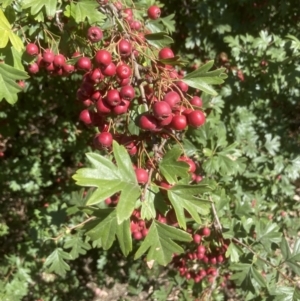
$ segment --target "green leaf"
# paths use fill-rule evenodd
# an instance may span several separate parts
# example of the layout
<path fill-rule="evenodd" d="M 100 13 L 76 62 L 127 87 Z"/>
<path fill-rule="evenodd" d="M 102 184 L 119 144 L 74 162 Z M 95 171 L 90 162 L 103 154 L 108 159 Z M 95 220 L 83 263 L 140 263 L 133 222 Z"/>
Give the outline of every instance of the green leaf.
<path fill-rule="evenodd" d="M 18 80 L 22 80 L 28 78 L 28 77 L 27 73 L 21 70 L 19 70 L 11 66 L 7 65 L 3 63 L 0 63 L 0 102 L 4 97 L 8 103 L 13 104 L 18 100 L 17 93 L 23 90 L 22 89 L 16 82 Z"/>
<path fill-rule="evenodd" d="M 0 44 L 0 48 L 4 48 L 7 44 L 9 40 L 10 41 L 14 48 L 19 52 L 21 52 L 24 47 L 23 43 L 19 36 L 14 33 L 11 28 L 11 26 L 9 22 L 4 14 L 2 10 L 0 10 L 0 37 L 1 35 Z"/>
<path fill-rule="evenodd" d="M 290 249 L 285 238 L 283 238 L 281 242 L 281 249 L 285 260 L 284 262 L 298 275 L 300 275 L 300 263 L 299 265 L 300 259 L 300 239 L 297 240 L 294 244 L 293 252 L 291 254 Z"/>
<path fill-rule="evenodd" d="M 64 261 L 72 259 L 70 255 L 62 250 L 61 248 L 56 248 L 47 258 L 44 264 L 47 268 L 49 272 L 54 272 L 62 276 L 63 276 L 67 273 L 66 272 L 70 270 L 70 266 Z"/>
<path fill-rule="evenodd" d="M 11 47 L 11 48 L 13 59 L 14 68 L 18 69 L 19 70 L 25 71 L 24 66 L 22 62 L 22 60 L 21 53 L 17 51 L 14 47 Z"/>
<path fill-rule="evenodd" d="M 178 181 L 178 177 L 184 178 L 188 176 L 189 165 L 186 162 L 178 161 L 178 159 L 183 151 L 177 147 L 174 147 L 166 153 L 163 158 L 159 165 L 159 168 L 162 174 L 165 178 L 170 184 L 174 184 Z"/>
<path fill-rule="evenodd" d="M 299 301 L 300 299 L 300 290 L 296 287 L 285 287 L 281 286 L 273 288 L 269 291 L 271 295 L 275 295 L 276 296 L 275 301 Z"/>
<path fill-rule="evenodd" d="M 117 237 L 122 251 L 126 257 L 132 249 L 132 241 L 130 229 L 130 223 L 129 219 L 125 220 L 120 224 L 118 222 L 116 209 L 112 208 L 107 208 L 105 209 L 101 209 L 94 212 L 96 219 L 91 221 L 84 226 L 84 230 L 87 230 L 86 235 L 88 236 L 95 242 L 94 245 L 101 246 L 104 250 L 108 250 L 112 245 L 115 240 L 115 237 Z"/>
<path fill-rule="evenodd" d="M 186 221 L 184 209 L 185 210 L 190 213 L 190 214 L 196 222 L 200 224 L 201 220 L 199 214 L 206 215 L 209 213 L 210 207 L 210 202 L 199 198 L 203 193 L 211 191 L 211 187 L 206 184 L 201 183 L 196 185 L 175 185 L 167 191 L 169 199 L 175 211 L 177 219 L 179 224 L 182 228 L 186 229 Z"/>
<path fill-rule="evenodd" d="M 209 62 L 205 64 L 198 69 L 186 75 L 186 76 L 181 80 L 191 87 L 198 89 L 208 94 L 215 96 L 218 94 L 211 86 L 212 85 L 218 85 L 222 84 L 227 77 L 228 76 L 224 73 L 225 69 L 226 68 L 220 68 L 210 72 L 207 70 L 211 69 L 214 63 L 213 61 L 209 61 Z"/>
<path fill-rule="evenodd" d="M 189 242 L 192 240 L 191 235 L 181 230 L 161 223 L 155 220 L 152 223 L 149 229 L 149 231 L 145 239 L 137 251 L 135 255 L 135 259 L 140 257 L 148 251 L 147 258 L 147 262 L 150 263 L 153 261 L 157 262 L 159 264 L 166 266 L 172 259 L 173 254 L 180 254 L 184 252 L 184 249 L 174 242 L 174 240 L 179 241 L 185 242 Z"/>
<path fill-rule="evenodd" d="M 172 38 L 168 36 L 168 34 L 164 32 L 160 32 L 156 33 L 146 34 L 145 37 L 149 44 L 159 49 L 167 46 L 173 43 L 174 42 Z"/>
<path fill-rule="evenodd" d="M 265 147 L 271 156 L 275 156 L 278 151 L 279 151 L 280 143 L 280 138 L 279 136 L 275 136 L 272 140 L 272 135 L 270 134 L 266 134 L 265 137 L 266 138 Z"/>
<path fill-rule="evenodd" d="M 256 282 L 262 287 L 266 287 L 266 282 L 264 278 L 261 273 L 262 272 L 259 272 L 253 265 L 251 268 L 251 273 Z"/>
<path fill-rule="evenodd" d="M 172 14 L 170 15 L 159 19 L 163 24 L 166 27 L 167 31 L 169 34 L 175 32 L 175 25 L 176 23 L 174 19 L 175 15 L 176 14 Z"/>
<path fill-rule="evenodd" d="M 75 259 L 79 257 L 80 254 L 84 256 L 91 247 L 89 243 L 83 241 L 83 237 L 81 235 L 77 234 L 70 237 L 68 237 L 64 245 L 65 250 L 66 249 L 71 248 L 70 254 L 71 258 L 71 259 Z"/>
<path fill-rule="evenodd" d="M 261 243 L 265 248 L 268 251 L 271 247 L 271 243 L 280 243 L 282 234 L 278 231 L 280 230 L 277 224 L 273 223 L 270 220 L 267 224 L 262 220 L 261 220 L 257 223 L 256 228 L 256 241 Z"/>
<path fill-rule="evenodd" d="M 95 23 L 101 23 L 106 19 L 105 15 L 100 12 L 97 10 L 98 4 L 96 1 L 90 0 L 83 0 L 85 1 L 76 2 L 78 3 L 71 2 L 70 11 L 70 15 L 74 18 L 76 23 L 84 22 L 87 18 L 90 24 Z"/>
<path fill-rule="evenodd" d="M 156 210 L 154 205 L 155 201 L 156 198 L 159 197 L 159 189 L 157 186 L 151 185 L 150 186 L 145 193 L 144 199 L 141 203 L 141 217 L 143 220 L 147 220 L 154 219 L 156 216 Z"/>
<path fill-rule="evenodd" d="M 45 5 L 46 15 L 49 17 L 54 17 L 56 12 L 57 2 L 57 0 L 23 0 L 22 3 L 22 8 L 25 9 L 30 8 L 31 14 L 34 15 L 38 14 L 43 8 Z"/>
<path fill-rule="evenodd" d="M 0 3 L 4 9 L 8 6 L 10 6 L 13 1 L 14 0 L 1 0 Z"/>
<path fill-rule="evenodd" d="M 137 182 L 135 174 L 130 157 L 124 146 L 120 146 L 115 140 L 113 143 L 113 152 L 117 166 L 108 159 L 103 156 L 93 153 L 87 153 L 88 160 L 92 163 L 92 168 L 85 168 L 79 169 L 73 177 L 76 181 L 76 184 L 82 186 L 95 187 L 97 188 L 87 202 L 87 205 L 93 205 L 103 201 L 116 193 L 121 192 L 118 204 L 116 208 L 117 212 L 117 216 L 119 224 L 130 217 L 132 212 L 134 209 L 136 201 L 141 194 L 141 189 Z"/>
<path fill-rule="evenodd" d="M 235 262 L 239 262 L 239 253 L 241 252 L 237 246 L 233 243 L 231 242 L 228 247 L 227 251 L 226 252 L 226 257 L 230 257 L 230 261 L 234 263 Z"/>

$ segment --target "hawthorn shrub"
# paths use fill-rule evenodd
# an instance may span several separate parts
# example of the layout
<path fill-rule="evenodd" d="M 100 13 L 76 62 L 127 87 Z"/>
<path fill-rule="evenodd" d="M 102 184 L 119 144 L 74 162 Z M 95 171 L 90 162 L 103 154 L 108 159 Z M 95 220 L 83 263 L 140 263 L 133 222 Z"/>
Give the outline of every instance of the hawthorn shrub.
<path fill-rule="evenodd" d="M 296 191 L 296 181 L 299 177 L 300 165 L 297 119 L 299 42 L 296 27 L 286 23 L 284 16 L 289 14 L 291 24 L 299 17 L 294 7 L 279 7 L 277 1 L 266 1 L 262 3 L 217 1 L 212 4 L 205 1 L 173 7 L 172 1 L 164 1 L 165 6 L 152 0 L 134 1 L 86 1 L 70 2 L 24 0 L 20 1 L 1 1 L 0 20 L 1 49 L 0 84 L 1 108 L 1 157 L 3 169 L 1 176 L 2 205 L 1 222 L 2 257 L 0 271 L 2 276 L 0 295 L 2 300 L 81 300 L 106 298 L 106 289 L 113 284 L 123 292 L 116 296 L 110 290 L 108 298 L 123 300 L 145 300 L 176 300 L 299 300 L 299 242 L 298 238 L 299 198 Z M 75 184 L 84 187 L 79 192 Z"/>

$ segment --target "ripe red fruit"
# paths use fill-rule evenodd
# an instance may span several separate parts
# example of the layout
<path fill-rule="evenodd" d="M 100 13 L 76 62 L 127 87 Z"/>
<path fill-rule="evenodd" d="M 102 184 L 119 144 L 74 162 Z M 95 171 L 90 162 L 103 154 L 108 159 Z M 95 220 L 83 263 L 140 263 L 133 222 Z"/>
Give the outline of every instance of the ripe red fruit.
<path fill-rule="evenodd" d="M 87 36 L 90 41 L 90 42 L 95 43 L 101 40 L 103 36 L 103 32 L 102 31 L 99 27 L 95 26 L 93 26 L 88 29 Z"/>
<path fill-rule="evenodd" d="M 103 68 L 101 68 L 101 72 L 102 70 L 103 75 L 108 76 L 114 76 L 116 73 L 116 67 L 114 63 L 110 63 L 109 65 Z"/>
<path fill-rule="evenodd" d="M 86 57 L 82 57 L 80 58 L 79 58 L 76 64 L 77 68 L 81 70 L 88 71 L 92 68 L 92 63 L 90 59 L 91 58 Z"/>
<path fill-rule="evenodd" d="M 172 114 L 172 110 L 170 106 L 167 102 L 163 101 L 158 102 L 154 103 L 153 108 L 153 113 L 155 117 L 159 120 L 163 120 L 167 118 Z"/>
<path fill-rule="evenodd" d="M 130 67 L 126 64 L 120 64 L 116 69 L 116 75 L 121 79 L 125 79 L 130 77 L 132 73 L 132 71 Z"/>
<path fill-rule="evenodd" d="M 206 250 L 206 249 L 203 245 L 199 245 L 197 248 L 197 252 L 200 254 L 205 254 Z"/>
<path fill-rule="evenodd" d="M 105 114 L 103 115 L 111 113 L 112 108 L 113 107 L 109 106 L 106 102 L 105 103 L 101 97 L 97 102 L 96 104 L 97 112 L 100 114 Z"/>
<path fill-rule="evenodd" d="M 65 55 L 59 54 L 54 56 L 53 65 L 57 68 L 62 68 L 64 65 L 66 60 L 64 56 Z"/>
<path fill-rule="evenodd" d="M 111 147 L 113 140 L 112 134 L 108 132 L 104 132 L 97 134 L 95 138 L 95 143 L 96 143 L 98 147 L 104 148 L 108 148 Z"/>
<path fill-rule="evenodd" d="M 193 241 L 197 244 L 199 244 L 201 241 L 201 236 L 198 234 L 194 234 L 193 237 Z"/>
<path fill-rule="evenodd" d="M 147 11 L 148 16 L 150 19 L 155 20 L 159 18 L 161 14 L 161 11 L 159 7 L 154 5 L 153 5 L 149 7 Z"/>
<path fill-rule="evenodd" d="M 35 74 L 39 72 L 39 65 L 35 62 L 29 65 L 28 66 L 28 72 L 32 74 Z"/>
<path fill-rule="evenodd" d="M 135 171 L 136 177 L 139 184 L 143 184 L 143 185 L 147 183 L 149 178 L 148 172 L 145 169 L 141 168 L 137 168 Z"/>
<path fill-rule="evenodd" d="M 112 58 L 111 53 L 106 50 L 102 50 L 104 49 L 97 51 L 95 56 L 95 60 L 98 65 L 103 66 L 107 66 L 112 62 Z"/>
<path fill-rule="evenodd" d="M 121 79 L 117 77 L 116 79 L 120 87 L 121 86 L 125 86 L 130 84 L 130 78 L 122 79 Z"/>
<path fill-rule="evenodd" d="M 127 100 L 131 101 L 135 96 L 135 92 L 134 88 L 130 85 L 127 85 L 122 87 L 119 93 L 121 98 Z"/>
<path fill-rule="evenodd" d="M 85 109 L 86 110 L 82 110 L 79 116 L 79 119 L 87 125 L 93 124 L 92 123 L 92 114 L 89 110 Z"/>
<path fill-rule="evenodd" d="M 169 104 L 172 109 L 176 107 L 177 107 L 181 100 L 181 99 L 180 95 L 176 92 L 175 91 L 171 91 L 166 94 L 165 95 L 163 99 L 163 101 L 165 101 Z"/>
<path fill-rule="evenodd" d="M 53 62 L 54 58 L 54 54 L 50 49 L 46 49 L 43 53 L 42 57 L 44 62 L 48 64 L 51 64 Z"/>
<path fill-rule="evenodd" d="M 129 22 L 131 22 L 133 18 L 133 13 L 132 9 L 128 8 L 125 8 L 123 11 L 123 15 L 125 19 Z"/>
<path fill-rule="evenodd" d="M 195 106 L 202 107 L 203 103 L 201 98 L 197 96 L 194 96 L 190 101 L 191 105 Z"/>
<path fill-rule="evenodd" d="M 188 124 L 193 127 L 199 127 L 204 124 L 206 120 L 205 116 L 203 112 L 198 110 L 194 110 L 196 111 L 193 111 L 187 115 Z"/>
<path fill-rule="evenodd" d="M 167 59 L 172 58 L 174 57 L 174 53 L 173 52 L 170 48 L 166 47 L 162 48 L 159 52 L 158 57 L 159 55 L 159 59 Z"/>
<path fill-rule="evenodd" d="M 119 115 L 123 114 L 127 112 L 130 104 L 130 101 L 126 100 L 122 100 L 120 104 L 116 106 L 113 107 L 113 113 L 117 115 Z"/>
<path fill-rule="evenodd" d="M 184 156 L 182 156 L 178 158 L 178 161 L 182 161 L 187 163 L 189 166 L 189 171 L 190 173 L 194 173 L 196 169 L 196 165 L 192 159 L 188 157 Z"/>
<path fill-rule="evenodd" d="M 132 47 L 130 42 L 124 39 L 122 39 L 119 41 L 118 48 L 119 53 L 122 57 L 126 57 L 130 56 L 130 55 L 132 51 Z"/>
<path fill-rule="evenodd" d="M 67 64 L 65 63 L 62 67 L 64 71 L 66 74 L 70 74 L 74 72 L 75 71 L 75 67 L 73 65 L 69 64 Z"/>
<path fill-rule="evenodd" d="M 142 27 L 142 26 L 141 22 L 137 20 L 133 20 L 130 24 L 130 28 L 133 30 L 139 31 Z"/>
<path fill-rule="evenodd" d="M 187 126 L 187 120 L 185 115 L 176 115 L 174 116 L 173 116 L 171 124 L 171 128 L 175 130 L 184 130 Z"/>
<path fill-rule="evenodd" d="M 136 240 L 140 240 L 144 237 L 143 236 L 142 232 L 138 231 L 137 231 L 133 233 L 133 238 Z"/>
<path fill-rule="evenodd" d="M 173 117 L 171 113 L 169 116 L 164 119 L 160 120 L 158 120 L 158 125 L 161 127 L 168 125 L 172 122 Z"/>
<path fill-rule="evenodd" d="M 26 53 L 29 55 L 34 56 L 38 55 L 39 51 L 39 49 L 37 45 L 33 43 L 29 43 L 26 47 Z"/>
<path fill-rule="evenodd" d="M 209 236 L 211 232 L 209 228 L 208 227 L 204 227 L 202 230 L 202 235 L 205 236 Z"/>
<path fill-rule="evenodd" d="M 102 80 L 104 79 L 104 77 L 100 69 L 98 68 L 96 68 L 89 73 L 89 77 L 91 81 L 97 84 L 98 83 Z"/>
<path fill-rule="evenodd" d="M 121 103 L 121 99 L 119 93 L 119 91 L 115 89 L 111 89 L 113 90 L 109 90 L 107 93 L 105 100 L 106 103 L 111 106 L 116 106 L 120 104 Z"/>
<path fill-rule="evenodd" d="M 177 83 L 176 81 L 176 84 L 180 89 L 182 92 L 187 92 L 189 87 L 188 86 L 187 84 L 182 81 L 178 81 Z"/>
<path fill-rule="evenodd" d="M 153 130 L 157 129 L 157 121 L 155 117 L 149 114 L 145 114 L 141 116 L 140 115 L 139 122 L 139 127 L 143 129 L 144 130 Z"/>

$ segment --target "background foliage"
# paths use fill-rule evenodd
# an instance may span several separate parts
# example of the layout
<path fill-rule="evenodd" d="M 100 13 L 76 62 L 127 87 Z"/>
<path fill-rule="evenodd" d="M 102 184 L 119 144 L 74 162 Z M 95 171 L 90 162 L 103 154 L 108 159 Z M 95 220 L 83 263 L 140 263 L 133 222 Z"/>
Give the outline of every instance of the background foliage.
<path fill-rule="evenodd" d="M 175 22 L 165 21 L 175 43 L 173 49 L 189 62 L 189 71 L 209 60 L 215 59 L 215 67 L 226 67 L 228 78 L 225 83 L 216 88 L 220 95 L 213 97 L 203 94 L 204 106 L 209 114 L 208 122 L 199 130 L 188 130 L 183 146 L 188 154 L 196 156 L 201 165 L 202 174 L 217 181 L 220 187 L 213 196 L 225 239 L 231 240 L 227 253 L 229 260 L 220 267 L 220 274 L 230 273 L 232 277 L 224 289 L 217 282 L 212 289 L 212 300 L 287 300 L 299 300 L 299 291 L 296 286 L 299 276 L 300 247 L 297 239 L 299 228 L 299 193 L 296 189 L 300 171 L 299 140 L 299 32 L 299 7 L 278 0 L 254 1 L 183 1 L 182 5 L 175 6 L 173 1 L 163 0 L 163 17 L 173 14 Z M 0 300 L 90 300 L 97 298 L 104 288 L 113 296 L 113 286 L 121 284 L 130 294 L 126 300 L 137 300 L 148 295 L 150 300 L 167 300 L 168 295 L 177 294 L 180 300 L 192 300 L 204 293 L 209 284 L 197 285 L 180 277 L 172 267 L 148 269 L 142 260 L 133 261 L 133 254 L 125 259 L 115 242 L 110 250 L 91 248 L 79 231 L 70 236 L 64 234 L 65 225 L 75 225 L 83 220 L 70 205 L 83 204 L 86 197 L 83 191 L 79 191 L 71 177 L 79 167 L 85 164 L 85 153 L 91 151 L 92 130 L 85 127 L 78 122 L 79 105 L 76 100 L 76 91 L 80 79 L 78 75 L 63 79 L 43 74 L 26 80 L 26 89 L 18 95 L 18 100 L 14 107 L 2 100 L 0 115 L 1 170 L 0 177 L 1 204 L 0 225 L 1 244 L 0 277 Z M 62 2 L 25 1 L 0 1 L 2 10 L 10 24 L 14 25 L 21 40 L 20 24 L 30 40 L 43 28 L 59 35 L 60 31 L 55 21 L 55 12 Z M 94 1 L 80 1 L 63 7 L 66 18 L 72 14 L 67 26 L 71 27 L 80 22 L 92 23 L 103 18 L 100 13 L 90 14 Z M 5 63 L 22 71 L 21 60 L 14 51 L 23 44 L 11 32 L 7 37 L 8 44 L 0 52 Z M 0 74 L 5 80 L 0 87 L 1 94 L 8 85 L 11 92 L 16 92 L 9 102 L 15 103 L 18 88 L 5 78 L 5 70 L 0 69 Z M 25 78 L 27 74 L 15 72 L 13 80 Z M 213 219 L 207 218 L 203 224 L 212 225 Z M 1 30 L 5 30 L 3 23 L 4 18 L 0 14 Z M 138 1 L 147 6 L 153 1 Z M 58 240 L 64 235 L 63 244 Z M 60 49 L 67 47 L 61 43 Z M 189 243 L 184 248 L 191 248 Z"/>

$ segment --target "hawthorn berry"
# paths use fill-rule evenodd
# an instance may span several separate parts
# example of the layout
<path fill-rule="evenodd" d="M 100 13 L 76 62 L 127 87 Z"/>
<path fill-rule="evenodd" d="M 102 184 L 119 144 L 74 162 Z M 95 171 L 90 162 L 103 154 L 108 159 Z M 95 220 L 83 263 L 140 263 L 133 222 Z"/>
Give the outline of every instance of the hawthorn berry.
<path fill-rule="evenodd" d="M 148 16 L 150 19 L 155 20 L 159 18 L 161 14 L 161 11 L 159 7 L 154 5 L 153 5 L 149 7 L 147 11 Z"/>
<path fill-rule="evenodd" d="M 92 123 L 92 114 L 89 110 L 85 109 L 86 110 L 82 110 L 79 116 L 79 119 L 87 125 L 93 124 Z"/>
<path fill-rule="evenodd" d="M 176 92 L 175 91 L 171 91 L 169 92 L 163 97 L 163 101 L 165 101 L 169 104 L 172 109 L 178 106 L 181 100 L 181 99 L 180 95 Z"/>
<path fill-rule="evenodd" d="M 87 36 L 90 42 L 95 43 L 100 41 L 103 37 L 103 33 L 101 29 L 99 27 L 95 26 L 92 26 L 88 29 Z"/>
<path fill-rule="evenodd" d="M 135 96 L 135 92 L 134 88 L 130 85 L 126 85 L 121 88 L 119 93 L 121 98 L 127 100 L 131 101 Z"/>
<path fill-rule="evenodd" d="M 172 110 L 169 104 L 165 101 L 162 101 L 154 103 L 153 108 L 152 108 L 154 116 L 159 120 L 163 120 L 167 118 L 172 114 Z"/>
<path fill-rule="evenodd" d="M 187 126 L 187 119 L 185 115 L 174 115 L 172 119 L 171 125 L 170 125 L 172 129 L 177 130 L 184 130 Z"/>
<path fill-rule="evenodd" d="M 54 54 L 50 49 L 46 49 L 43 53 L 42 57 L 44 62 L 48 64 L 51 64 L 54 60 L 55 55 Z"/>
<path fill-rule="evenodd" d="M 113 106 L 111 107 L 119 105 L 121 103 L 121 99 L 119 93 L 119 91 L 115 89 L 113 89 L 108 91 L 106 96 L 105 101 L 108 105 Z"/>
<path fill-rule="evenodd" d="M 203 103 L 201 98 L 197 96 L 195 96 L 190 100 L 190 104 L 194 106 L 201 107 L 202 107 Z"/>
<path fill-rule="evenodd" d="M 198 110 L 197 110 L 190 112 L 187 116 L 187 120 L 189 125 L 193 127 L 199 127 L 204 124 L 206 120 L 205 116 L 203 112 Z"/>
<path fill-rule="evenodd" d="M 39 51 L 39 49 L 37 45 L 33 43 L 30 43 L 26 45 L 26 53 L 31 56 L 35 56 L 38 55 Z"/>
<path fill-rule="evenodd" d="M 139 119 L 138 123 L 140 128 L 144 130 L 153 130 L 157 129 L 157 119 L 152 115 L 148 114 L 144 114 L 140 116 Z"/>
<path fill-rule="evenodd" d="M 174 56 L 174 55 L 173 51 L 169 48 L 167 47 L 165 47 L 160 50 L 158 55 L 159 59 L 166 59 L 173 58 Z"/>
<path fill-rule="evenodd" d="M 104 132 L 97 134 L 95 138 L 96 145 L 101 148 L 107 148 L 111 147 L 113 140 L 112 134 L 108 132 Z"/>
<path fill-rule="evenodd" d="M 143 185 L 147 183 L 149 178 L 148 172 L 145 169 L 141 168 L 137 168 L 135 171 L 136 177 L 139 184 L 143 184 Z"/>
<path fill-rule="evenodd" d="M 82 57 L 80 58 L 79 58 L 76 64 L 77 68 L 80 70 L 86 71 L 90 71 L 90 70 L 92 67 L 92 63 L 90 59 L 91 58 L 86 57 Z"/>
<path fill-rule="evenodd" d="M 123 39 L 122 38 L 119 42 L 118 46 L 118 50 L 119 54 L 123 57 L 127 57 L 131 55 L 132 49 L 131 43 L 127 40 Z"/>
<path fill-rule="evenodd" d="M 130 67 L 126 64 L 123 63 L 118 66 L 117 65 L 116 71 L 116 75 L 121 79 L 125 79 L 130 77 L 132 73 L 132 71 Z"/>
<path fill-rule="evenodd" d="M 106 50 L 102 49 L 103 50 L 99 50 L 96 52 L 95 59 L 96 63 L 100 66 L 107 66 L 111 64 L 112 62 L 112 58 L 111 53 Z"/>
<path fill-rule="evenodd" d="M 204 227 L 202 230 L 202 235 L 208 237 L 206 236 L 210 236 L 211 231 L 210 230 L 208 227 Z"/>

